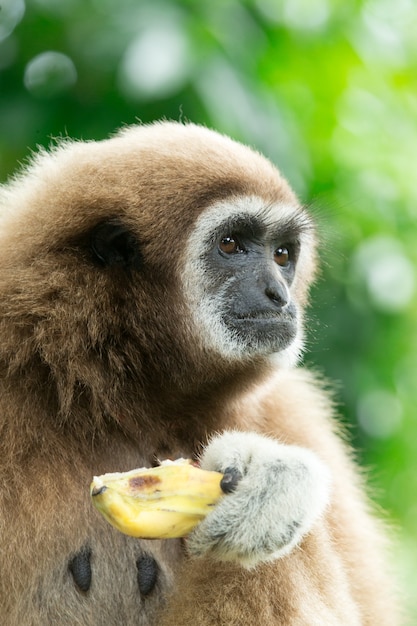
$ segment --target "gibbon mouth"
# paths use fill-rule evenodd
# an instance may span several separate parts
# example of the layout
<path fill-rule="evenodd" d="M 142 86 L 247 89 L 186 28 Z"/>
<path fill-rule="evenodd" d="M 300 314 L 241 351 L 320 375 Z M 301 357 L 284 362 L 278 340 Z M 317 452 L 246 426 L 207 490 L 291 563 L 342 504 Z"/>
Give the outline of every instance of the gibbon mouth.
<path fill-rule="evenodd" d="M 270 315 L 263 315 L 229 318 L 226 323 L 229 329 L 237 333 L 244 341 L 251 343 L 253 340 L 258 345 L 262 344 L 269 345 L 273 344 L 280 350 L 289 345 L 296 335 L 297 329 L 297 321 L 296 316 L 288 314 L 278 314 Z"/>
<path fill-rule="evenodd" d="M 272 312 L 268 311 L 269 312 L 260 313 L 258 312 L 254 314 L 241 315 L 230 317 L 228 321 L 232 323 L 257 323 L 255 322 L 263 323 L 267 322 L 280 323 L 295 322 L 295 316 L 289 312 L 277 311 Z"/>
<path fill-rule="evenodd" d="M 262 317 L 258 316 L 235 318 L 229 318 L 227 325 L 230 330 L 234 333 L 246 348 L 249 354 L 268 354 L 274 352 L 280 352 L 289 346 L 293 341 L 297 334 L 297 322 L 296 317 L 287 314 L 283 315 L 276 314 Z"/>

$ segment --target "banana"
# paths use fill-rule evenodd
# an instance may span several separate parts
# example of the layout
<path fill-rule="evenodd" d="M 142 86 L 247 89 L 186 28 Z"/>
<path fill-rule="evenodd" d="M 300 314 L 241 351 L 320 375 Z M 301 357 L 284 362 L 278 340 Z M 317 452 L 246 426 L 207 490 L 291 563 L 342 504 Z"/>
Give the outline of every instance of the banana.
<path fill-rule="evenodd" d="M 179 459 L 175 461 L 163 461 L 160 466 L 150 469 L 143 468 L 121 473 L 109 473 L 94 478 L 90 486 L 90 494 L 94 505 L 109 523 L 124 534 L 145 539 L 160 539 L 184 537 L 207 515 L 223 494 L 220 484 L 224 474 L 213 471 L 206 471 L 198 468 L 188 459 Z"/>

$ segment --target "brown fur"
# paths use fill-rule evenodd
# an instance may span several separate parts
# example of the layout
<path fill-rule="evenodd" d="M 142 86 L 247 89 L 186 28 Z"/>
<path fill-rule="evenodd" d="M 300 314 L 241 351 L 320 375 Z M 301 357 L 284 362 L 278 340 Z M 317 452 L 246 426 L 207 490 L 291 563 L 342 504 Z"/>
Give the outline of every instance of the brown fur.
<path fill-rule="evenodd" d="M 41 154 L 24 173 L 4 187 L 0 195 L 0 339 L 1 345 L 0 494 L 0 605 L 2 622 L 10 626 L 151 624 L 208 626 L 297 625 L 306 624 L 394 626 L 398 621 L 382 555 L 383 537 L 369 513 L 358 477 L 343 443 L 334 431 L 332 407 L 315 379 L 300 370 L 271 372 L 268 363 L 259 357 L 248 364 L 225 362 L 190 338 L 187 310 L 179 293 L 185 246 L 198 215 L 215 200 L 246 194 L 263 198 L 266 204 L 274 201 L 297 202 L 287 184 L 265 158 L 227 139 L 192 125 L 160 124 L 128 130 L 100 144 L 64 142 L 50 154 Z M 314 449 L 333 470 L 332 502 L 326 517 L 291 555 L 250 571 L 202 558 L 185 559 L 181 541 L 142 542 L 117 534 L 91 507 L 88 490 L 92 475 L 152 464 L 156 458 L 196 455 L 211 433 L 230 427 L 270 434 L 285 443 L 294 443 Z M 141 272 L 99 267 L 92 260 L 88 234 L 99 221 L 118 217 L 137 234 L 145 262 Z M 154 555 L 159 567 L 156 587 L 143 598 L 138 591 L 136 561 L 143 553 Z M 78 589 L 71 575 L 68 563 L 86 545 L 91 551 L 92 581 L 88 592 Z M 303 304 L 314 270 L 314 262 L 300 269 L 296 298 Z M 165 604 L 164 618 L 157 614 Z"/>

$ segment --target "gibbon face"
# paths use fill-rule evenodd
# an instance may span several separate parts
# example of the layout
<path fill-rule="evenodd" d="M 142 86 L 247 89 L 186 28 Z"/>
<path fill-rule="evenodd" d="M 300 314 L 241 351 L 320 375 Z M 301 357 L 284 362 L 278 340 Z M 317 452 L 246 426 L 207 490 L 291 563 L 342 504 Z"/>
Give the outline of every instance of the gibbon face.
<path fill-rule="evenodd" d="M 84 352 L 89 351 L 92 370 L 105 352 L 120 369 L 146 368 L 161 375 L 165 367 L 171 380 L 193 369 L 206 356 L 211 364 L 219 357 L 230 364 L 276 354 L 283 364 L 294 364 L 302 347 L 302 312 L 308 288 L 314 272 L 314 236 L 311 221 L 278 171 L 261 155 L 214 132 L 199 126 L 163 123 L 125 129 L 109 140 L 98 142 L 62 142 L 53 152 L 40 154 L 26 171 L 6 188 L 6 202 L 13 205 L 14 212 L 3 215 L 8 235 L 1 247 L 5 265 L 22 277 L 21 313 L 27 330 L 29 318 L 33 322 L 35 348 L 54 371 L 63 372 L 65 362 L 72 361 L 78 378 L 83 370 L 88 380 Z"/>
<path fill-rule="evenodd" d="M 285 204 L 279 201 L 268 203 L 260 196 L 242 196 L 215 203 L 204 211 L 197 220 L 196 227 L 187 244 L 188 256 L 184 272 L 185 298 L 190 304 L 190 311 L 202 333 L 221 355 L 230 359 L 244 359 L 259 355 L 279 353 L 282 361 L 293 365 L 299 354 L 302 342 L 300 304 L 297 300 L 297 286 L 298 272 L 302 278 L 303 269 L 298 269 L 299 263 L 312 263 L 312 225 L 309 219 L 297 206 Z M 194 250 L 196 240 L 202 242 L 197 255 Z"/>

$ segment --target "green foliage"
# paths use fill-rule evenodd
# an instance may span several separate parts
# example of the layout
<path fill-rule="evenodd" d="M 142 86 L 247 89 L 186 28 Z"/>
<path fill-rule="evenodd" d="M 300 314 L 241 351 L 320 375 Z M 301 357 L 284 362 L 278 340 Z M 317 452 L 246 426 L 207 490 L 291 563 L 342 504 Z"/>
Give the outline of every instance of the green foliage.
<path fill-rule="evenodd" d="M 123 124 L 160 118 L 189 119 L 211 126 L 261 150 L 281 168 L 305 203 L 311 204 L 322 233 L 322 276 L 313 294 L 308 362 L 316 365 L 330 378 L 341 382 L 337 390 L 343 418 L 350 426 L 360 459 L 370 466 L 376 499 L 401 529 L 400 563 L 413 591 L 417 568 L 409 555 L 417 552 L 416 392 L 417 350 L 416 316 L 417 204 L 416 166 L 417 138 L 417 7 L 412 0 L 258 0 L 25 0 L 2 0 L 0 16 L 0 178 L 4 180 L 36 144 L 48 144 L 52 137 L 66 135 L 88 139 L 101 139 Z"/>

